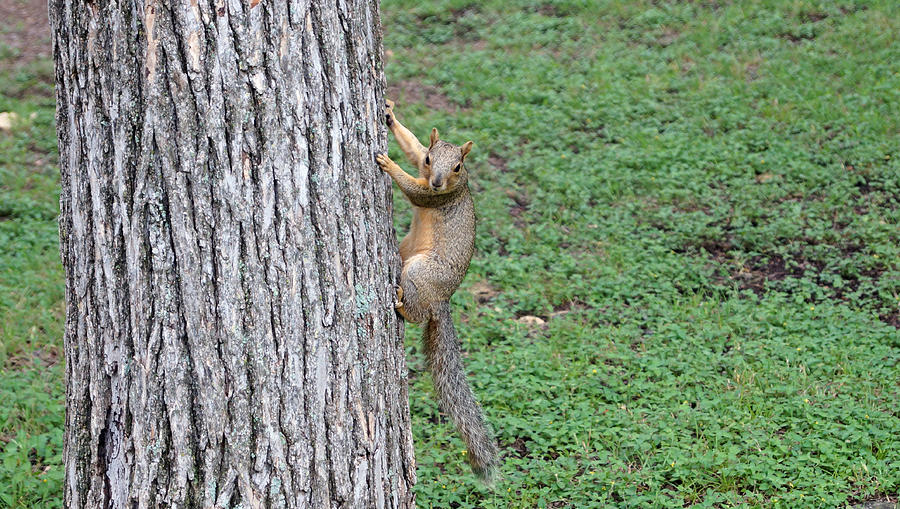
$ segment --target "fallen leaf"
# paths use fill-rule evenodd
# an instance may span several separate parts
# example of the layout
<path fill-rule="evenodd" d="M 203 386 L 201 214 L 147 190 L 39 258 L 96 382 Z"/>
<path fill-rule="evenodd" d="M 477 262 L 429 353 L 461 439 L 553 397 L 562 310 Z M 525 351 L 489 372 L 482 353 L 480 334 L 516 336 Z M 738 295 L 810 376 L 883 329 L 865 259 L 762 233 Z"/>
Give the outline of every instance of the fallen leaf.
<path fill-rule="evenodd" d="M 8 131 L 12 129 L 13 125 L 18 122 L 20 118 L 18 114 L 14 112 L 0 112 L 0 130 Z"/>
<path fill-rule="evenodd" d="M 540 326 L 546 323 L 544 320 L 536 316 L 527 315 L 519 318 L 516 321 L 521 324 L 529 326 Z"/>

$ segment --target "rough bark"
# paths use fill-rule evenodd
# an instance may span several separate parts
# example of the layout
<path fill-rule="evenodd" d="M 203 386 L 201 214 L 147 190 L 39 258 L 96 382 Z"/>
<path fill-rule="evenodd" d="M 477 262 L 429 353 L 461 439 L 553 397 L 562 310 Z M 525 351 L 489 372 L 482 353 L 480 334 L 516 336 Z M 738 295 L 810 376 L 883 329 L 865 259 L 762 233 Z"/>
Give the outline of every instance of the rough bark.
<path fill-rule="evenodd" d="M 60 227 L 61 254 L 66 271 L 67 410 L 65 440 L 65 502 L 68 507 L 412 507 L 414 468 L 400 322 L 392 307 L 398 262 L 392 226 L 389 182 L 374 165 L 373 154 L 387 146 L 380 118 L 383 83 L 381 32 L 377 3 L 364 0 L 301 1 L 235 0 L 50 0 L 57 82 L 59 144 L 62 184 Z"/>

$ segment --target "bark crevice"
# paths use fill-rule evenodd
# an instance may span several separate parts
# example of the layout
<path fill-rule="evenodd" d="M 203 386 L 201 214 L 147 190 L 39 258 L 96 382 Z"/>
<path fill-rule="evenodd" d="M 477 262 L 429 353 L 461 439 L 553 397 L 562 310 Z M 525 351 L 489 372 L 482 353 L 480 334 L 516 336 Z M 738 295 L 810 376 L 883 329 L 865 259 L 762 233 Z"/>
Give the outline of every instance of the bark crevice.
<path fill-rule="evenodd" d="M 246 3 L 217 0 L 177 3 L 129 0 L 97 6 L 68 0 L 50 0 L 56 62 L 61 179 L 60 243 L 66 274 L 67 316 L 65 339 L 67 364 L 66 503 L 69 507 L 245 506 L 312 507 L 412 507 L 415 477 L 410 434 L 401 323 L 393 312 L 393 284 L 399 268 L 392 228 L 389 181 L 376 169 L 371 155 L 386 147 L 386 135 L 379 122 L 383 84 L 378 6 L 362 0 L 335 2 Z"/>

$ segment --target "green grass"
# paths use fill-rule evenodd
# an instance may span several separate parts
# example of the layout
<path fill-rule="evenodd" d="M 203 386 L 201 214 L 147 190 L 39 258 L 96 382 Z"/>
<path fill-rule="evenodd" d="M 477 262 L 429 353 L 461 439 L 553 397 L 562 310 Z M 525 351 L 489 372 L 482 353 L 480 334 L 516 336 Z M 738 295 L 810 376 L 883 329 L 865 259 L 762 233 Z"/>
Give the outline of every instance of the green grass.
<path fill-rule="evenodd" d="M 386 68 L 399 118 L 422 137 L 434 125 L 451 141 L 475 140 L 471 166 L 479 215 L 478 253 L 455 306 L 472 380 L 504 448 L 503 478 L 492 491 L 474 486 L 462 460 L 462 445 L 436 406 L 413 329 L 408 335 L 414 379 L 411 394 L 420 482 L 417 488 L 420 507 L 682 507 L 836 507 L 871 498 L 895 498 L 900 490 L 900 388 L 898 310 L 900 295 L 900 123 L 900 18 L 891 2 L 593 2 L 420 2 L 385 1 L 386 47 L 394 52 Z M 490 285 L 498 294 L 482 304 L 465 291 L 476 283 Z M 517 322 L 521 316 L 541 316 L 542 327 Z M 417 82 L 428 87 L 424 99 L 413 91 Z"/>
<path fill-rule="evenodd" d="M 896 499 L 900 490 L 900 53 L 900 14 L 891 0 L 826 2 L 760 0 L 744 2 L 556 1 L 384 0 L 388 82 L 399 119 L 423 138 L 434 125 L 452 142 L 476 141 L 469 164 L 479 218 L 476 258 L 453 306 L 472 381 L 503 448 L 502 477 L 492 490 L 477 485 L 465 466 L 462 442 L 437 408 L 414 326 L 408 328 L 411 401 L 419 480 L 419 507 L 845 507 L 870 499 Z M 52 97 L 46 93 L 46 63 L 0 77 L 0 110 L 38 115 L 12 134 L 0 133 L 0 398 L 11 403 L 0 407 L 0 502 L 19 507 L 61 504 L 62 371 L 59 359 L 63 309 L 55 220 L 58 199 Z M 398 232 L 405 233 L 410 210 L 396 191 Z M 523 317 L 540 317 L 545 323 L 530 326 Z M 393 141 L 390 155 L 403 161 Z"/>
<path fill-rule="evenodd" d="M 0 46 L 0 112 L 15 112 L 20 119 L 10 132 L 0 131 L 0 402 L 0 507 L 62 507 L 62 449 L 64 418 L 64 377 L 61 345 L 64 315 L 64 283 L 58 248 L 57 224 L 59 189 L 55 131 L 52 62 L 40 60 L 25 66 L 12 65 L 16 52 L 2 50 Z"/>

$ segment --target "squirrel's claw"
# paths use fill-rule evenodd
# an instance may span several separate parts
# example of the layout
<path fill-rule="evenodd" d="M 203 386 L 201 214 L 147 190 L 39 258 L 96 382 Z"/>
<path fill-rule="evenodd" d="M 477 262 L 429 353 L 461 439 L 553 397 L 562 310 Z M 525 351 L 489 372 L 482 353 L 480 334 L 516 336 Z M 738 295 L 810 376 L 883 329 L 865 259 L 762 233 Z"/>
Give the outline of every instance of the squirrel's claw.
<path fill-rule="evenodd" d="M 386 154 L 377 154 L 376 157 L 376 161 L 379 166 L 382 170 L 386 171 L 386 168 L 390 161 Z"/>
<path fill-rule="evenodd" d="M 376 154 L 376 161 L 381 169 L 387 173 L 392 167 L 397 165 L 385 154 Z"/>
<path fill-rule="evenodd" d="M 402 299 L 403 295 L 403 289 L 399 285 L 395 287 L 397 298 L 397 299 L 394 304 L 395 309 L 399 309 L 403 307 Z"/>
<path fill-rule="evenodd" d="M 385 99 L 385 122 L 388 127 L 392 127 L 394 122 L 394 118 L 393 109 L 395 103 L 389 99 Z"/>

